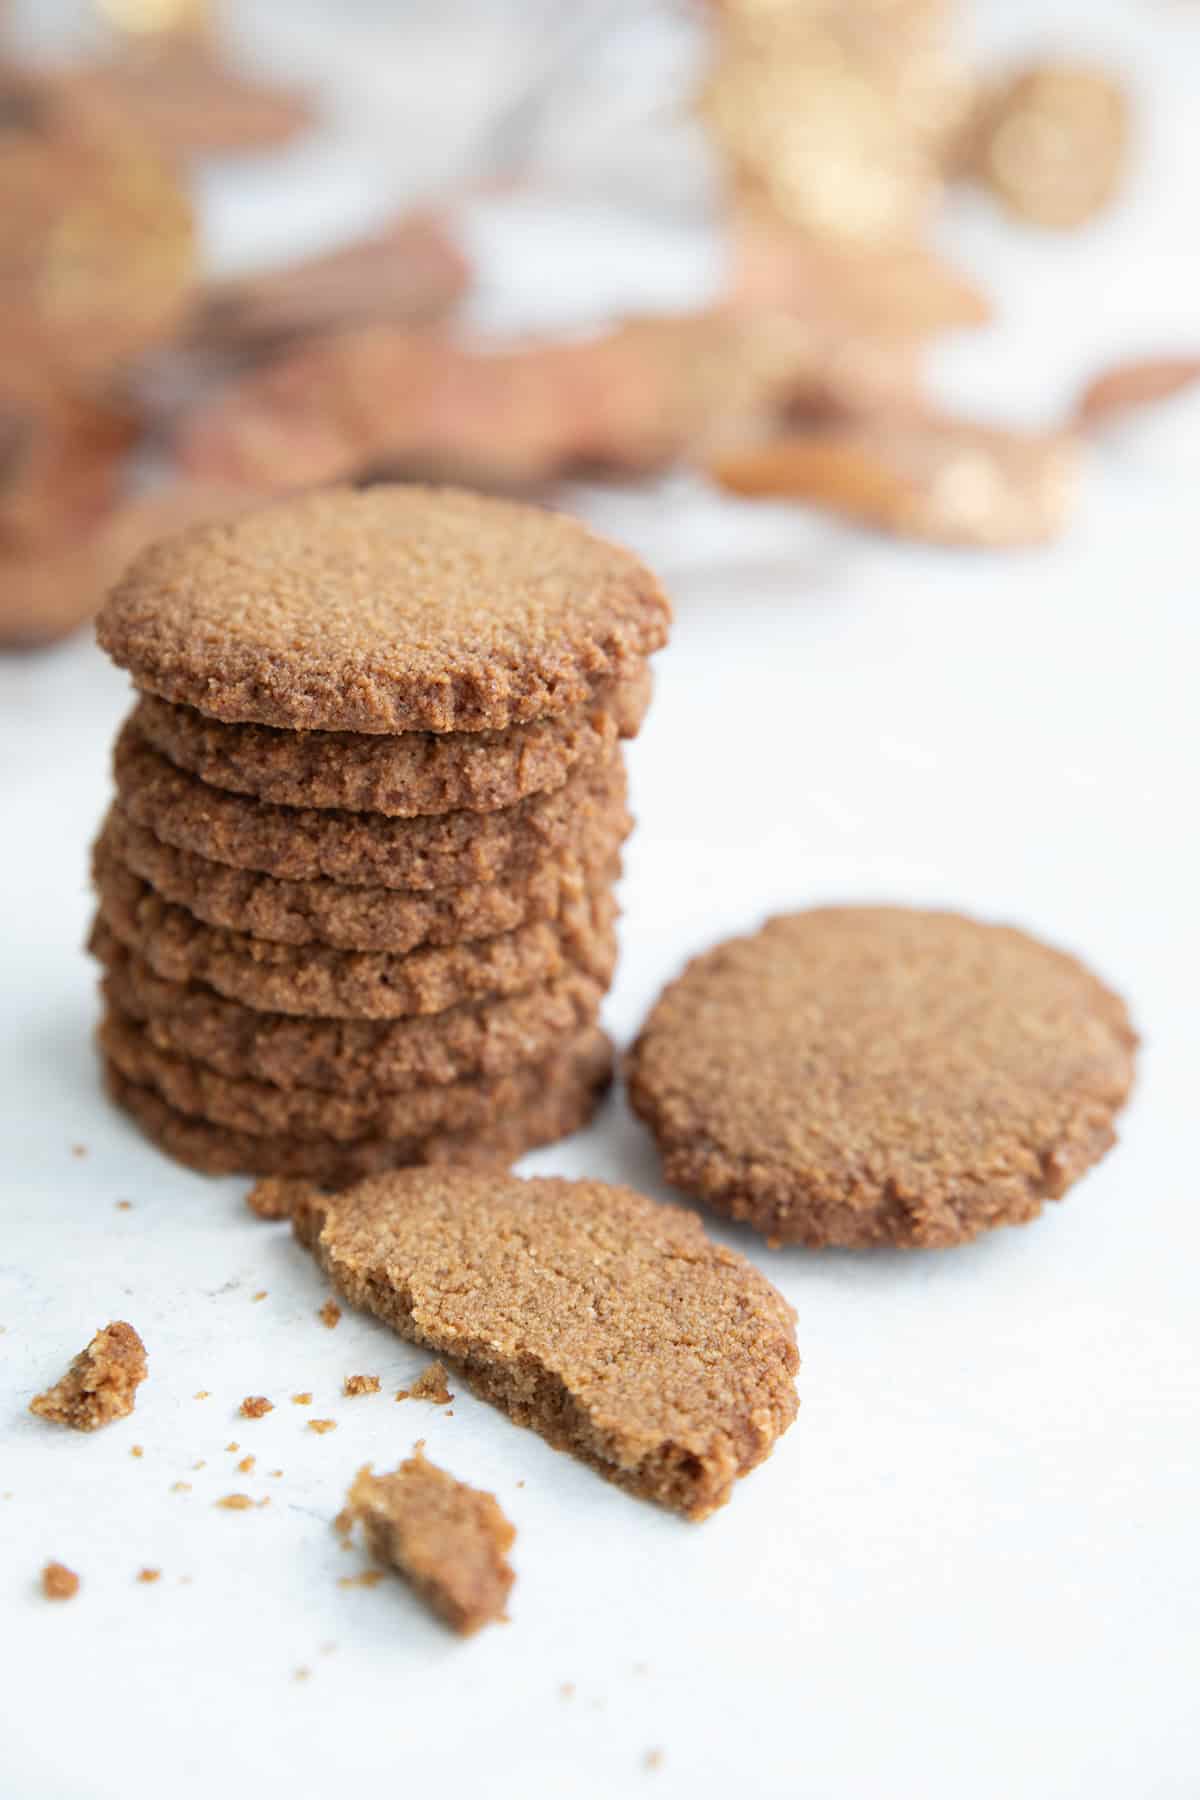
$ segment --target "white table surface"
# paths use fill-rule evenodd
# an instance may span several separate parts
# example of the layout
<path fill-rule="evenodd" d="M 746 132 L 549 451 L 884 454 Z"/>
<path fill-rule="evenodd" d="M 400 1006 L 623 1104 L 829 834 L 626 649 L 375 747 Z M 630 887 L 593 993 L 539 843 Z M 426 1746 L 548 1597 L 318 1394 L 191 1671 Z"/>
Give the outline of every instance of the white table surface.
<path fill-rule="evenodd" d="M 503 1800 L 742 1795 L 758 1800 L 1189 1800 L 1200 1792 L 1197 1089 L 1200 1075 L 1196 836 L 1200 406 L 1177 404 L 1096 456 L 1069 537 L 1036 555 L 939 554 L 846 531 L 798 510 L 738 506 L 681 479 L 649 493 L 580 495 L 595 519 L 646 550 L 671 582 L 679 615 L 651 717 L 630 758 L 639 829 L 628 850 L 622 961 L 606 1020 L 621 1043 L 686 955 L 777 910 L 840 897 L 945 904 L 1021 924 L 1081 954 L 1128 996 L 1146 1043 L 1119 1149 L 1036 1224 L 948 1254 L 771 1254 L 749 1235 L 713 1227 L 770 1273 L 799 1311 L 801 1414 L 768 1463 L 704 1526 L 688 1526 L 628 1498 L 459 1390 L 451 1412 L 389 1399 L 426 1359 L 374 1323 L 349 1313 L 331 1334 L 315 1318 L 326 1287 L 287 1232 L 247 1215 L 244 1180 L 203 1180 L 162 1158 L 102 1099 L 91 1045 L 95 977 L 80 948 L 89 912 L 85 852 L 108 791 L 107 750 L 128 691 L 87 640 L 0 666 L 0 1144 L 2 1794 L 15 1800 L 98 1800 L 433 1791 Z M 1197 342 L 1200 16 L 1181 7 L 1125 4 L 1088 15 L 1091 41 L 1130 56 L 1142 91 L 1143 155 L 1128 203 L 1080 239 L 1051 239 L 1001 222 L 984 203 L 957 203 L 945 235 L 997 294 L 998 322 L 942 356 L 942 391 L 1007 417 L 1046 418 L 1099 360 Z M 496 1493 L 518 1528 L 512 1622 L 461 1645 L 429 1620 L 399 1582 L 350 1590 L 330 1521 L 358 1464 L 393 1465 L 421 1435 L 435 1460 Z M 133 1417 L 89 1439 L 44 1425 L 24 1409 L 102 1322 L 128 1317 L 146 1339 L 152 1368 Z M 603 217 L 557 296 L 567 318 L 643 268 L 652 300 L 696 279 L 697 246 L 638 227 Z M 546 284 L 528 274 L 562 214 L 513 203 L 467 222 L 487 262 L 484 313 L 541 316 Z M 590 1130 L 522 1167 L 625 1179 L 665 1198 L 650 1143 L 616 1094 Z M 295 241 L 312 232 L 302 193 L 226 175 L 211 182 L 210 232 L 235 261 L 288 192 Z M 50 1606 L 37 1583 L 50 1557 L 81 1573 L 78 1598 Z M 380 1373 L 383 1395 L 343 1401 L 344 1374 Z M 235 1489 L 271 1504 L 242 1514 L 213 1507 Z M 277 1402 L 258 1423 L 236 1417 L 252 1392 Z"/>

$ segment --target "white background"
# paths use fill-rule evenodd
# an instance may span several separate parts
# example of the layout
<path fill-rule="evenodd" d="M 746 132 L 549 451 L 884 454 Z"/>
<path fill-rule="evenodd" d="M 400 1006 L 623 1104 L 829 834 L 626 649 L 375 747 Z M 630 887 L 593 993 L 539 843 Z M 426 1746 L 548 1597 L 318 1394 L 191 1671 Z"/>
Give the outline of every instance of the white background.
<path fill-rule="evenodd" d="M 460 1391 L 451 1412 L 389 1398 L 425 1360 L 380 1327 L 348 1314 L 332 1334 L 316 1321 L 323 1281 L 286 1232 L 248 1217 L 242 1181 L 194 1177 L 151 1150 L 101 1098 L 92 1050 L 93 974 L 80 949 L 88 917 L 86 847 L 106 800 L 108 746 L 128 692 L 87 641 L 0 665 L 0 1145 L 0 1367 L 0 1582 L 4 1800 L 116 1800 L 382 1791 L 593 1800 L 631 1793 L 821 1800 L 1188 1800 L 1200 1793 L 1197 1089 L 1200 1073 L 1196 834 L 1200 405 L 1177 404 L 1093 456 L 1079 514 L 1062 544 L 1028 556 L 938 553 L 869 538 L 788 509 L 739 507 L 680 479 L 648 493 L 580 495 L 595 518 L 648 553 L 670 583 L 679 613 L 652 716 L 630 756 L 639 829 L 629 848 L 621 969 L 606 1018 L 622 1044 L 687 954 L 776 910 L 839 897 L 938 903 L 1021 924 L 1081 954 L 1128 996 L 1146 1043 L 1119 1149 L 1040 1222 L 948 1254 L 769 1254 L 749 1235 L 716 1230 L 766 1269 L 798 1309 L 801 1415 L 769 1461 L 709 1523 L 691 1527 L 629 1499 Z M 998 321 L 941 356 L 941 391 L 1001 417 L 1048 419 L 1099 361 L 1197 343 L 1200 12 L 1134 0 L 1101 8 L 985 8 L 981 35 L 1017 45 L 1065 35 L 1122 57 L 1139 87 L 1138 173 L 1123 207 L 1079 239 L 1053 239 L 1002 221 L 983 200 L 955 202 L 945 239 L 996 294 Z M 497 1494 L 519 1530 L 511 1623 L 462 1646 L 430 1621 L 398 1581 L 357 1590 L 328 1524 L 360 1462 L 392 1466 L 422 1434 L 434 1459 Z M 688 181 L 672 189 L 675 223 L 545 199 L 474 208 L 462 224 L 485 263 L 480 317 L 578 319 L 639 297 L 665 304 L 701 282 L 713 253 L 687 228 Z M 363 59 L 360 130 L 344 88 L 350 53 L 339 38 L 326 55 L 343 107 L 325 165 L 309 150 L 205 178 L 213 258 L 228 265 L 355 226 L 404 188 L 384 144 L 380 57 Z M 26 1403 L 109 1317 L 133 1321 L 152 1363 L 133 1418 L 86 1439 L 28 1417 Z M 529 1159 L 528 1169 L 618 1177 L 665 1196 L 650 1145 L 617 1094 L 588 1133 Z M 52 1556 L 81 1572 L 81 1594 L 63 1607 L 41 1598 L 37 1573 Z M 313 68 L 320 9 L 306 6 L 276 55 Z M 382 1395 L 344 1402 L 340 1383 L 355 1371 L 382 1375 Z M 271 1504 L 242 1514 L 213 1507 L 235 1489 Z M 277 1402 L 257 1424 L 235 1416 L 251 1392 Z"/>

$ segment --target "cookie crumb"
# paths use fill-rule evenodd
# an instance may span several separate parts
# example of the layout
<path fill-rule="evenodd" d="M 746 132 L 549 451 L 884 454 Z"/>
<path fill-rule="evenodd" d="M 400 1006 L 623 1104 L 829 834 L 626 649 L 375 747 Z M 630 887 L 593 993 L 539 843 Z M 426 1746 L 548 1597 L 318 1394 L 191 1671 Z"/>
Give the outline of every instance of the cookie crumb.
<path fill-rule="evenodd" d="M 576 1688 L 574 1683 L 569 1681 L 562 1684 L 559 1691 L 562 1699 L 567 1700 L 575 1698 Z"/>
<path fill-rule="evenodd" d="M 239 1492 L 233 1492 L 219 1499 L 214 1503 L 216 1507 L 228 1510 L 235 1510 L 239 1511 L 251 1509 L 256 1503 L 247 1495 Z"/>
<path fill-rule="evenodd" d="M 244 1398 L 239 1409 L 241 1415 L 249 1419 L 257 1419 L 274 1409 L 272 1401 L 262 1396 L 251 1396 Z"/>
<path fill-rule="evenodd" d="M 54 1600 L 65 1600 L 71 1598 L 78 1592 L 80 1581 L 79 1575 L 66 1566 L 55 1561 L 46 1564 L 42 1572 L 41 1581 L 43 1592 L 46 1598 Z"/>
<path fill-rule="evenodd" d="M 380 1392 L 381 1382 L 379 1376 L 360 1374 L 347 1376 L 344 1381 L 343 1392 L 345 1396 L 350 1397 Z"/>
<path fill-rule="evenodd" d="M 311 1675 L 311 1668 L 302 1665 L 296 1668 L 294 1675 L 294 1679 L 298 1682 L 307 1681 Z"/>
<path fill-rule="evenodd" d="M 142 1458 L 144 1454 L 143 1446 L 139 1444 L 134 1444 L 130 1450 L 130 1455 L 135 1458 Z"/>
<path fill-rule="evenodd" d="M 122 1199 L 115 1202 L 115 1209 L 125 1211 L 132 1210 L 132 1202 L 126 1199 Z"/>
<path fill-rule="evenodd" d="M 492 1495 L 472 1488 L 427 1461 L 419 1448 L 392 1473 L 376 1477 L 368 1464 L 361 1468 L 349 1492 L 343 1516 L 362 1523 L 368 1548 L 377 1559 L 391 1563 L 409 1582 L 427 1605 L 458 1634 L 470 1635 L 489 1622 L 506 1618 L 504 1606 L 515 1575 L 505 1556 L 517 1535 Z"/>
<path fill-rule="evenodd" d="M 86 1157 L 88 1153 L 87 1146 L 78 1143 L 71 1146 L 71 1153 L 73 1157 L 78 1159 Z"/>
<path fill-rule="evenodd" d="M 153 1567 L 144 1567 L 139 1572 L 136 1579 L 141 1584 L 153 1584 L 161 1579 L 161 1570 Z"/>
<path fill-rule="evenodd" d="M 206 1467 L 206 1459 L 198 1459 L 192 1466 L 193 1471 L 197 1471 Z"/>
<path fill-rule="evenodd" d="M 210 1390 L 199 1390 L 194 1394 L 193 1398 L 197 1400 L 203 1400 L 210 1397 Z"/>
<path fill-rule="evenodd" d="M 251 1300 L 255 1303 L 260 1302 L 268 1296 L 268 1290 L 260 1290 L 252 1295 Z"/>
<path fill-rule="evenodd" d="M 446 1369 L 440 1361 L 435 1361 L 426 1367 L 416 1379 L 411 1388 L 398 1390 L 396 1399 L 413 1398 L 444 1406 L 456 1397 L 448 1390 Z"/>
<path fill-rule="evenodd" d="M 311 1405 L 313 1397 L 311 1391 L 303 1391 L 292 1395 L 292 1404 L 303 1406 Z"/>
<path fill-rule="evenodd" d="M 226 1453 L 236 1453 L 240 1447 L 239 1443 L 236 1441 L 230 1441 L 225 1447 Z"/>
<path fill-rule="evenodd" d="M 281 1478 L 284 1473 L 282 1469 L 274 1469 L 268 1472 L 272 1478 Z"/>
<path fill-rule="evenodd" d="M 338 1324 L 341 1317 L 341 1308 L 330 1298 L 320 1308 L 317 1315 L 326 1329 L 334 1329 Z"/>
<path fill-rule="evenodd" d="M 311 1192 L 311 1184 L 303 1180 L 282 1177 L 268 1176 L 258 1181 L 246 1196 L 246 1205 L 260 1219 L 274 1221 L 290 1218 L 297 1199 Z"/>
<path fill-rule="evenodd" d="M 255 1465 L 256 1460 L 255 1455 L 251 1454 L 242 1458 L 236 1466 L 238 1472 L 247 1473 L 251 1473 Z"/>
<path fill-rule="evenodd" d="M 355 1575 L 338 1578 L 338 1586 L 346 1588 L 372 1588 L 379 1584 L 384 1578 L 384 1570 L 368 1568 Z"/>
<path fill-rule="evenodd" d="M 144 1344 L 133 1327 L 124 1321 L 113 1321 L 96 1334 L 86 1348 L 76 1356 L 59 1382 L 30 1402 L 30 1411 L 45 1419 L 83 1431 L 94 1430 L 133 1412 L 137 1387 L 146 1378 L 148 1367 Z"/>
<path fill-rule="evenodd" d="M 169 1491 L 174 1492 L 192 1492 L 192 1484 L 180 1480 L 172 1484 Z"/>
<path fill-rule="evenodd" d="M 311 1431 L 321 1435 L 336 1429 L 337 1421 L 330 1419 L 312 1419 L 307 1422 L 307 1428 Z"/>
<path fill-rule="evenodd" d="M 652 1748 L 645 1753 L 644 1760 L 644 1765 L 648 1772 L 661 1768 L 664 1759 L 662 1750 L 658 1748 Z"/>

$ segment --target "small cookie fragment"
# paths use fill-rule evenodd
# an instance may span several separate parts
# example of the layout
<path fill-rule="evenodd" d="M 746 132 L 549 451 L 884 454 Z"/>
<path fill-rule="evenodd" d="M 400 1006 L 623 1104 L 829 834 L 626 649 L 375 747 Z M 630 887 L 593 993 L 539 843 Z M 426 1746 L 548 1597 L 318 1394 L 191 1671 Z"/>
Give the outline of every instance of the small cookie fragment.
<path fill-rule="evenodd" d="M 65 1600 L 71 1598 L 78 1592 L 80 1581 L 79 1575 L 62 1563 L 52 1560 L 44 1566 L 41 1578 L 42 1590 L 46 1598 L 54 1600 Z"/>
<path fill-rule="evenodd" d="M 726 941 L 693 961 L 657 1001 L 626 1061 L 630 1103 L 657 1139 L 668 1180 L 778 1242 L 863 1248 L 883 1244 L 930 1248 L 962 1243 L 995 1226 L 1027 1222 L 1068 1189 L 1115 1141 L 1113 1122 L 1131 1087 L 1136 1038 L 1123 1002 L 1074 959 L 1018 931 L 946 912 L 884 907 L 834 907 L 775 917 L 753 936 Z"/>
<path fill-rule="evenodd" d="M 134 1411 L 136 1389 L 147 1376 L 148 1366 L 144 1345 L 132 1325 L 117 1320 L 104 1327 L 74 1359 L 62 1380 L 30 1402 L 30 1411 L 43 1418 L 83 1431 L 92 1431 Z"/>
<path fill-rule="evenodd" d="M 425 1368 L 414 1382 L 411 1388 L 398 1390 L 396 1399 L 413 1398 L 447 1406 L 455 1396 L 449 1391 L 445 1366 L 439 1361 L 434 1361 Z"/>
<path fill-rule="evenodd" d="M 469 1487 L 428 1461 L 419 1447 L 392 1473 L 376 1477 L 368 1463 L 359 1472 L 348 1493 L 344 1520 L 361 1522 L 370 1552 L 379 1560 L 393 1564 L 426 1603 L 457 1634 L 468 1637 L 490 1622 L 505 1619 L 505 1604 L 515 1576 L 506 1555 L 517 1535 L 492 1494 Z"/>
<path fill-rule="evenodd" d="M 345 1376 L 343 1387 L 343 1394 L 347 1397 L 352 1397 L 376 1393 L 381 1390 L 381 1381 L 379 1376 L 363 1374 Z"/>
<path fill-rule="evenodd" d="M 245 1198 L 247 1206 L 259 1219 L 274 1221 L 290 1218 L 293 1204 L 297 1196 L 307 1192 L 308 1183 L 278 1176 L 266 1176 L 256 1182 Z M 250 1400 L 243 1403 L 243 1412 L 250 1404 Z M 246 1416 L 261 1416 L 261 1413 L 251 1413 Z"/>
<path fill-rule="evenodd" d="M 273 1409 L 273 1403 L 267 1398 L 263 1396 L 248 1396 L 243 1400 L 239 1409 L 241 1415 L 249 1419 L 256 1419 L 260 1418 Z"/>
<path fill-rule="evenodd" d="M 331 1299 L 325 1302 L 319 1310 L 317 1315 L 323 1325 L 330 1330 L 336 1328 L 341 1318 L 341 1308 Z"/>
<path fill-rule="evenodd" d="M 628 1490 L 698 1520 L 726 1502 L 737 1479 L 764 1459 L 796 1413 L 794 1315 L 786 1301 L 747 1260 L 711 1242 L 694 1214 L 597 1181 L 525 1180 L 495 1171 L 431 1168 L 375 1176 L 333 1197 L 314 1190 L 293 1215 L 293 1228 L 347 1298 L 446 1359 L 481 1396 Z"/>

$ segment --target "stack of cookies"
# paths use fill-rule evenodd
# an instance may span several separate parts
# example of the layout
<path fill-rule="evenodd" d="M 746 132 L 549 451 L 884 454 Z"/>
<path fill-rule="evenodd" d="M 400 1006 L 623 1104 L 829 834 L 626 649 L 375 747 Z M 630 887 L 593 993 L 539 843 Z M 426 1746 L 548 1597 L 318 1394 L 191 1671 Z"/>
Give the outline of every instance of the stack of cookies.
<path fill-rule="evenodd" d="M 233 521 L 190 530 L 143 553 L 108 599 L 97 626 L 101 644 L 141 690 L 115 746 L 116 798 L 94 851 L 99 907 L 90 946 L 104 968 L 101 1046 L 111 1094 L 170 1154 L 204 1171 L 300 1175 L 331 1184 L 386 1167 L 437 1160 L 510 1160 L 585 1123 L 609 1077 L 612 1051 L 596 1020 L 616 963 L 614 884 L 629 820 L 621 740 L 636 734 L 651 694 L 647 656 L 666 641 L 670 608 L 655 579 L 633 557 L 565 517 L 446 489 L 383 487 L 312 494 Z"/>

